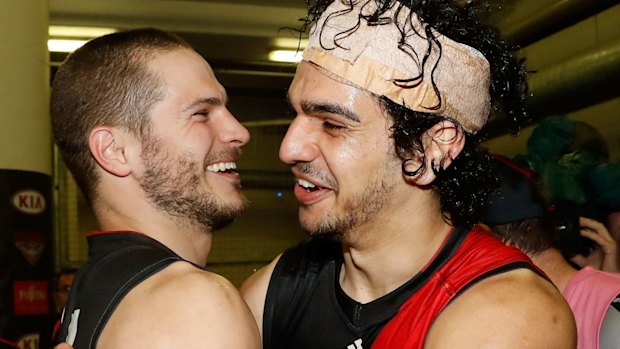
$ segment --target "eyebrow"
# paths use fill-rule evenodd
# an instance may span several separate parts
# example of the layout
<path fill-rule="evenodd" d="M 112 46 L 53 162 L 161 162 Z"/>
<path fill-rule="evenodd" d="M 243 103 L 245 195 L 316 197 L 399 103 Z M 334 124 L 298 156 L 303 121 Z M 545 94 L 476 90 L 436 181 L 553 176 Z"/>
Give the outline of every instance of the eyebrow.
<path fill-rule="evenodd" d="M 213 106 L 221 105 L 225 104 L 223 102 L 220 98 L 214 97 L 207 97 L 203 98 L 200 98 L 191 102 L 183 107 L 181 111 L 186 111 L 196 106 L 205 104 Z"/>
<path fill-rule="evenodd" d="M 302 102 L 301 107 L 302 111 L 307 114 L 320 113 L 328 113 L 336 115 L 342 116 L 352 121 L 360 123 L 360 118 L 356 113 L 349 109 L 341 105 L 332 103 L 324 102 L 317 103 L 311 102 Z"/>

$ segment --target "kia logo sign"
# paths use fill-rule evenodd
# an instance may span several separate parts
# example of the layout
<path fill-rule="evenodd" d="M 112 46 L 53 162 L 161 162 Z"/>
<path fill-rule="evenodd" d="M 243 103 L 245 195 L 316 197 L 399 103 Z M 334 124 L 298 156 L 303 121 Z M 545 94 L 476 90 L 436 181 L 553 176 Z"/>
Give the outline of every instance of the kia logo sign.
<path fill-rule="evenodd" d="M 44 196 L 38 191 L 31 189 L 25 189 L 15 193 L 12 197 L 11 200 L 12 205 L 19 211 L 26 214 L 36 215 L 40 214 L 44 212 L 46 207 L 46 202 Z"/>

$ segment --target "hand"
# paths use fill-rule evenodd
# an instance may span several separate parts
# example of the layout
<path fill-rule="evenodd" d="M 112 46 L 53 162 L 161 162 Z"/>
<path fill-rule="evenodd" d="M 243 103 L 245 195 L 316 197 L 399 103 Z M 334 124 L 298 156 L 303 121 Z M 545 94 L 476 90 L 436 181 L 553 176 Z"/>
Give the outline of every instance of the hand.
<path fill-rule="evenodd" d="M 620 272 L 620 267 L 618 263 L 617 243 L 606 228 L 605 225 L 595 220 L 583 217 L 580 216 L 581 236 L 588 238 L 596 243 L 598 247 L 587 257 L 577 256 L 572 260 L 582 267 L 588 265 L 600 270 L 611 272 Z"/>
<path fill-rule="evenodd" d="M 64 343 L 61 343 L 54 347 L 54 349 L 72 349 L 74 348 L 69 345 L 69 344 L 62 342 Z"/>

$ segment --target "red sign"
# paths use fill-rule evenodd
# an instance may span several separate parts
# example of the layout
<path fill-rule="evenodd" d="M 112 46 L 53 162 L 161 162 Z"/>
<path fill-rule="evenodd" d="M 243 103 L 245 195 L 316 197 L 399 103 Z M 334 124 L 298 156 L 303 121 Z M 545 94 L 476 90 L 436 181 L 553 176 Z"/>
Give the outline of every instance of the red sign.
<path fill-rule="evenodd" d="M 20 281 L 14 281 L 13 285 L 14 307 L 14 315 L 40 315 L 49 313 L 48 282 L 46 281 L 32 280 L 22 280 Z"/>

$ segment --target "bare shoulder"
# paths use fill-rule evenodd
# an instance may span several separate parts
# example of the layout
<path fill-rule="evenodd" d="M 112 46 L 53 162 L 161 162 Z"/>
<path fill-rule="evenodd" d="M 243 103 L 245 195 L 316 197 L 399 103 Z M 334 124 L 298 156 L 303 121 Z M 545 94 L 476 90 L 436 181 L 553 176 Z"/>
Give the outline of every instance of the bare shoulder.
<path fill-rule="evenodd" d="M 520 349 L 537 348 L 572 349 L 576 347 L 576 328 L 571 310 L 558 290 L 550 283 L 529 270 L 520 269 L 491 277 L 480 282 L 466 290 L 443 311 L 432 326 L 426 341 L 425 348 L 483 348 Z"/>
<path fill-rule="evenodd" d="M 241 348 L 256 349 L 260 348 L 260 339 L 257 327 L 247 306 L 234 286 L 223 277 L 200 269 L 186 262 L 176 262 L 143 282 L 130 292 L 118 306 L 104 330 L 99 341 L 98 348 L 153 348 L 194 347 Z"/>
<path fill-rule="evenodd" d="M 262 321 L 266 294 L 273 271 L 281 255 L 278 255 L 271 263 L 252 274 L 243 284 L 240 290 L 242 296 L 250 308 L 259 329 L 262 334 Z"/>

